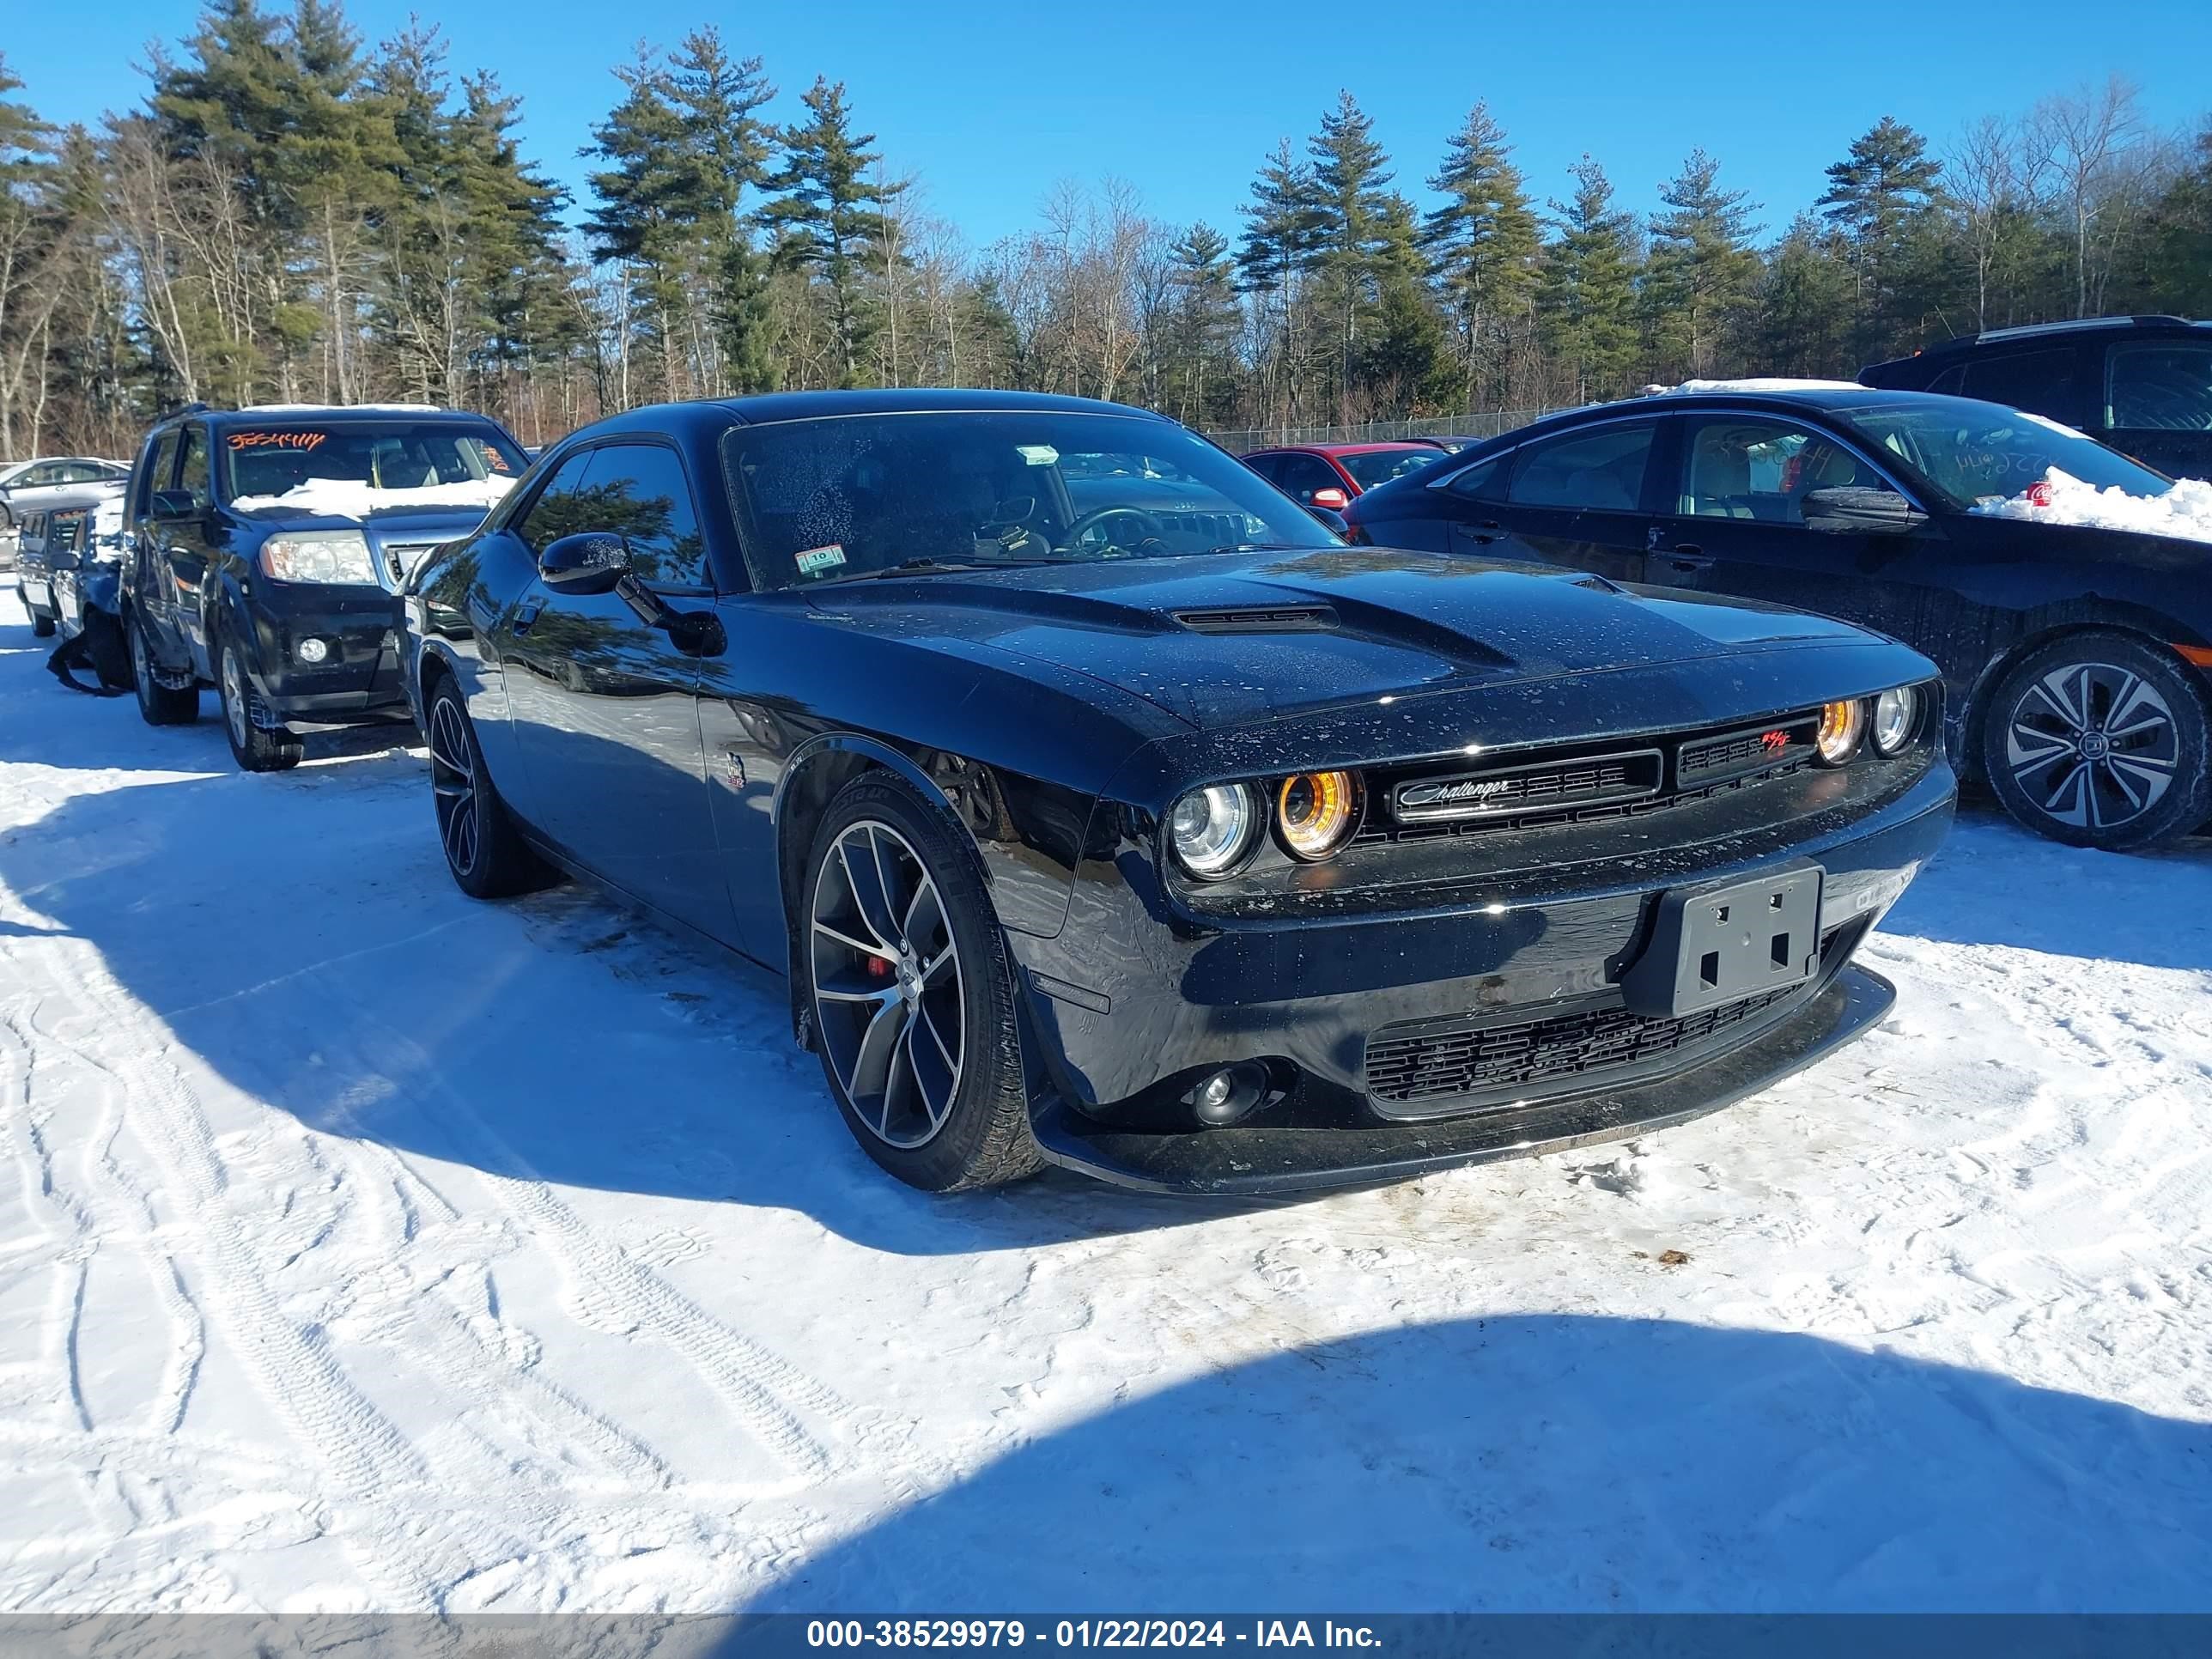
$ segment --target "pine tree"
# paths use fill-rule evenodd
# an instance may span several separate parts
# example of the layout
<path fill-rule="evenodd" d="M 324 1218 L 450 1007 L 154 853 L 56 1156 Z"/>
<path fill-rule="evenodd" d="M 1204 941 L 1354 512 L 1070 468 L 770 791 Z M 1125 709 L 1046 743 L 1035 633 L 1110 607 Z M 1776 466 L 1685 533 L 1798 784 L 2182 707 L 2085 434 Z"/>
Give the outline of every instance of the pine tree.
<path fill-rule="evenodd" d="M 1786 376 L 1847 379 L 1856 368 L 1851 337 L 1854 284 L 1850 249 L 1844 238 L 1810 213 L 1801 214 L 1768 257 L 1759 290 L 1759 315 L 1755 329 L 1758 362 L 1764 371 Z"/>
<path fill-rule="evenodd" d="M 1639 254 L 1634 219 L 1614 206 L 1614 191 L 1601 166 L 1587 155 L 1571 172 L 1577 183 L 1571 203 L 1550 202 L 1553 237 L 1544 251 L 1538 311 L 1547 346 L 1571 376 L 1572 395 L 1578 402 L 1614 396 L 1625 391 L 1638 351 L 1635 287 Z"/>
<path fill-rule="evenodd" d="M 1250 190 L 1250 200 L 1238 209 L 1245 222 L 1236 261 L 1239 289 L 1252 295 L 1264 315 L 1272 308 L 1273 351 L 1261 345 L 1255 365 L 1265 376 L 1271 365 L 1278 392 L 1274 413 L 1285 423 L 1293 416 L 1303 343 L 1298 325 L 1303 278 L 1311 270 L 1319 249 L 1322 216 L 1311 167 L 1297 157 L 1291 141 L 1284 138 L 1261 166 Z"/>
<path fill-rule="evenodd" d="M 711 295 L 709 311 L 719 349 L 721 388 L 742 392 L 765 390 L 775 383 L 767 265 L 755 248 L 744 208 L 745 194 L 763 187 L 775 132 L 757 114 L 775 95 L 758 57 L 734 60 L 710 26 L 687 35 L 670 63 L 669 96 L 681 119 L 685 140 L 674 191 L 695 222 L 699 264 Z"/>
<path fill-rule="evenodd" d="M 1236 295 L 1234 271 L 1227 238 L 1209 225 L 1200 222 L 1180 234 L 1170 246 L 1172 299 L 1171 357 L 1164 389 L 1166 410 L 1185 422 L 1215 423 L 1229 416 L 1237 390 L 1237 345 L 1242 319 Z"/>
<path fill-rule="evenodd" d="M 1941 163 L 1927 155 L 1925 141 L 1913 129 L 1885 114 L 1873 128 L 1851 143 L 1846 159 L 1826 168 L 1828 188 L 1814 204 L 1847 237 L 1855 280 L 1857 319 L 1853 343 L 1863 356 L 1879 356 L 1899 340 L 1900 307 L 1897 287 L 1914 256 L 1913 242 L 1923 231 L 1939 198 Z"/>
<path fill-rule="evenodd" d="M 1319 130 L 1308 144 L 1312 162 L 1314 266 L 1335 324 L 1336 396 L 1340 415 L 1349 387 L 1351 362 L 1358 343 L 1361 315 L 1375 303 L 1378 233 L 1389 202 L 1387 155 L 1372 134 L 1373 124 L 1348 91 L 1342 91 L 1336 108 L 1324 112 Z"/>
<path fill-rule="evenodd" d="M 28 104 L 8 96 L 24 87 L 0 57 L 0 455 L 17 454 L 18 414 L 36 402 L 36 391 L 45 384 L 46 358 L 41 344 L 60 295 L 55 278 L 56 256 L 65 223 L 52 198 L 60 182 L 52 148 L 52 131 Z"/>
<path fill-rule="evenodd" d="M 1479 406 L 1486 359 L 1515 319 L 1523 315 L 1534 288 L 1539 231 L 1520 171 L 1510 161 L 1504 131 L 1479 101 L 1448 143 L 1443 166 L 1428 186 L 1447 198 L 1443 204 L 1428 214 L 1421 234 L 1437 279 L 1459 323 L 1465 368 L 1467 409 L 1471 412 Z"/>
<path fill-rule="evenodd" d="M 1680 173 L 1661 188 L 1661 199 L 1668 210 L 1651 220 L 1652 244 L 1643 290 L 1653 353 L 1663 373 L 1701 377 L 1714 373 L 1750 305 L 1761 264 L 1750 240 L 1758 232 L 1747 192 L 1723 191 L 1717 183 L 1719 163 L 1701 149 L 1692 150 Z"/>
<path fill-rule="evenodd" d="M 684 261 L 684 186 L 693 174 L 686 164 L 684 118 L 672 100 L 666 71 L 650 52 L 641 49 L 635 62 L 615 71 L 627 95 L 592 132 L 592 143 L 580 153 L 611 164 L 587 179 L 598 204 L 585 220 L 584 231 L 594 258 L 623 263 L 635 268 L 634 326 L 641 327 L 659 359 L 663 394 L 672 399 L 682 395 L 680 364 L 689 298 Z"/>
<path fill-rule="evenodd" d="M 764 210 L 764 220 L 779 232 L 776 258 L 810 273 L 828 290 L 832 342 L 846 386 L 857 384 L 860 356 L 875 326 L 866 303 L 865 278 L 870 249 L 884 235 L 884 204 L 907 187 L 903 181 L 885 181 L 878 170 L 874 134 L 854 134 L 843 85 L 818 77 L 802 100 L 809 118 L 783 131 L 784 164 L 764 185 L 777 196 Z"/>
<path fill-rule="evenodd" d="M 1449 329 L 1429 290 L 1427 262 L 1420 246 L 1420 233 L 1413 205 L 1395 193 L 1385 199 L 1376 226 L 1376 304 L 1373 322 L 1358 345 L 1356 365 L 1360 389 L 1370 413 L 1388 418 L 1408 416 L 1437 408 L 1455 387 Z"/>

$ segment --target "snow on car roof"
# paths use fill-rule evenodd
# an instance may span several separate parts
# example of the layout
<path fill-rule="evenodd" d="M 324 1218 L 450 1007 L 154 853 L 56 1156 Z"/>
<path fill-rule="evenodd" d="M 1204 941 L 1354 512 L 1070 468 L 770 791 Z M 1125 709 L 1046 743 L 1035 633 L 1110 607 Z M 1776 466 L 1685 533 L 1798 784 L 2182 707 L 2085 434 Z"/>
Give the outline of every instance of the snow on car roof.
<path fill-rule="evenodd" d="M 1644 395 L 1692 395 L 1736 392 L 1756 393 L 1778 393 L 1811 392 L 1864 392 L 1868 389 L 1856 381 L 1780 377 L 1757 377 L 1730 380 L 1689 380 L 1672 386 L 1648 388 Z"/>
<path fill-rule="evenodd" d="M 343 413 L 378 413 L 432 414 L 459 413 L 439 405 L 422 404 L 325 404 L 298 403 L 276 403 L 242 405 L 238 412 L 261 414 L 275 413 L 321 415 Z"/>

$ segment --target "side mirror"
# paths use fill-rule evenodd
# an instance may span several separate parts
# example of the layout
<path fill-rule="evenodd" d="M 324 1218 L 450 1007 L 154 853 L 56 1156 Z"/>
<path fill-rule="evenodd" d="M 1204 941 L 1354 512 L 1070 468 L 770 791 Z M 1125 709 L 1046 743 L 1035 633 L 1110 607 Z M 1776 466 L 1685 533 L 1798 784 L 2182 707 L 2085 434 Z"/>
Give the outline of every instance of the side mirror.
<path fill-rule="evenodd" d="M 630 556 L 624 538 L 605 532 L 581 532 L 558 538 L 545 548 L 538 561 L 540 574 L 546 586 L 555 592 L 576 596 L 601 595 L 612 591 L 630 571 Z"/>
<path fill-rule="evenodd" d="M 1348 521 L 1342 514 L 1335 510 L 1316 504 L 1307 508 L 1312 517 L 1340 537 L 1349 538 L 1350 529 Z"/>
<path fill-rule="evenodd" d="M 1321 508 L 1340 514 L 1348 505 L 1349 498 L 1345 490 L 1333 487 L 1326 487 L 1312 491 L 1307 504 L 1310 508 Z"/>
<path fill-rule="evenodd" d="M 201 508 L 190 491 L 161 489 L 153 492 L 149 502 L 150 515 L 157 520 L 194 520 L 201 517 Z"/>
<path fill-rule="evenodd" d="M 1844 534 L 1903 535 L 1925 521 L 1927 515 L 1915 509 L 1904 495 L 1883 488 L 1853 487 L 1820 489 L 1810 491 L 1801 501 L 1801 514 L 1807 527 L 1821 532 Z"/>

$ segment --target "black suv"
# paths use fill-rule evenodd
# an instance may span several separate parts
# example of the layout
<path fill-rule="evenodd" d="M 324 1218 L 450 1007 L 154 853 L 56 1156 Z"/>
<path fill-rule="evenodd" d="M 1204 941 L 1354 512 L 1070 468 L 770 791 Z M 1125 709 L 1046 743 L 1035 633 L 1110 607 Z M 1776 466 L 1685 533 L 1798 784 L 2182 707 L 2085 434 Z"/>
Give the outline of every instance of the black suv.
<path fill-rule="evenodd" d="M 2212 477 L 2212 324 L 2165 315 L 2092 319 L 1996 330 L 1946 341 L 1908 357 L 1867 367 L 1859 376 L 1866 386 L 1960 395 L 2042 414 L 2074 427 L 2172 477 Z"/>
<path fill-rule="evenodd" d="M 412 406 L 270 406 L 222 411 L 196 404 L 158 422 L 145 438 L 131 473 L 125 509 L 133 549 L 122 570 L 122 605 L 139 706 L 149 724 L 176 724 L 196 719 L 201 685 L 217 687 L 231 748 L 244 769 L 270 772 L 296 765 L 303 751 L 296 727 L 409 720 L 396 654 L 400 584 L 434 547 L 468 533 L 527 467 L 521 446 L 498 423 L 477 415 Z"/>

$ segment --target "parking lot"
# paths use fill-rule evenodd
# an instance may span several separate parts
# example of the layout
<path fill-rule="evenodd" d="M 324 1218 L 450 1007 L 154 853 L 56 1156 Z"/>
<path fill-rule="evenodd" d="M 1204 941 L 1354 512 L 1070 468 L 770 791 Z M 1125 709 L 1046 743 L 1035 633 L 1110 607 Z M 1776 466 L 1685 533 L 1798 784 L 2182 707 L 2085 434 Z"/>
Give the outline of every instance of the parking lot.
<path fill-rule="evenodd" d="M 1008 1609 L 1282 1606 L 1325 1582 L 1337 1606 L 1407 1608 L 2185 1607 L 2204 1604 L 2212 1534 L 2212 842 L 2144 858 L 2069 851 L 1975 807 L 1862 958 L 1899 985 L 1898 1012 L 1869 1039 L 1735 1109 L 1641 1140 L 1291 1205 L 1220 1206 L 1143 1198 L 1055 1176 L 988 1197 L 933 1200 L 886 1180 L 836 1121 L 814 1060 L 793 1049 L 783 993 L 572 886 L 498 908 L 457 894 L 440 860 L 421 750 L 374 738 L 318 738 L 295 774 L 239 774 L 216 725 L 150 729 L 131 703 L 60 690 L 11 597 L 0 617 L 0 1604 L 19 1610 L 937 1607 L 988 1585 Z"/>

